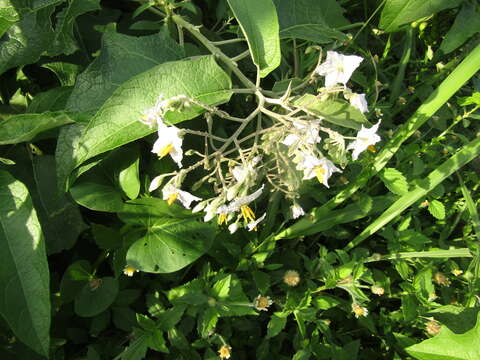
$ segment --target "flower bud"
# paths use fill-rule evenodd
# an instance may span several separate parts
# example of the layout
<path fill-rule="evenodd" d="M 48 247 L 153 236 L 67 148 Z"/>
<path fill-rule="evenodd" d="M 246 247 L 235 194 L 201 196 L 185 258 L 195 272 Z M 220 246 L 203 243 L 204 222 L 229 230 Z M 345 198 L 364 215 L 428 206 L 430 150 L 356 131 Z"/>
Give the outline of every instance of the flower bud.
<path fill-rule="evenodd" d="M 286 271 L 283 278 L 283 282 L 289 286 L 290 286 L 294 287 L 298 285 L 300 281 L 300 276 L 298 272 L 294 270 L 290 270 Z"/>

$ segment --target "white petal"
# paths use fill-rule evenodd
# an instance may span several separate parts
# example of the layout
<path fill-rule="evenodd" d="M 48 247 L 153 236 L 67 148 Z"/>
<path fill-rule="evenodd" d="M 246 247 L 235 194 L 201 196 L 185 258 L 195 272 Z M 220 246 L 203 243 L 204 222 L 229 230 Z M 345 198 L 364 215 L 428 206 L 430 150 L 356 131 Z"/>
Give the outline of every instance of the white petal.
<path fill-rule="evenodd" d="M 265 219 L 266 215 L 266 213 L 264 213 L 261 217 L 256 220 L 252 222 L 247 224 L 248 230 L 251 231 L 257 227 L 259 223 L 263 221 Z"/>
<path fill-rule="evenodd" d="M 299 136 L 295 134 L 290 134 L 286 136 L 282 142 L 282 144 L 286 145 L 287 146 L 291 146 L 300 140 Z"/>
<path fill-rule="evenodd" d="M 250 203 L 258 198 L 262 193 L 264 186 L 263 184 L 258 190 L 251 194 L 243 197 L 241 197 L 235 200 L 227 206 L 227 211 L 224 213 L 229 213 L 238 211 L 242 205 L 245 205 Z"/>
<path fill-rule="evenodd" d="M 185 191 L 179 190 L 177 191 L 178 195 L 178 199 L 182 204 L 185 208 L 189 209 L 192 202 L 195 201 L 199 201 L 202 199 L 200 198 L 195 196 Z"/>
<path fill-rule="evenodd" d="M 366 99 L 365 94 L 352 94 L 349 100 L 351 105 L 356 108 L 361 112 L 363 113 L 368 112 L 368 105 Z"/>
<path fill-rule="evenodd" d="M 238 229 L 239 228 L 238 223 L 235 222 L 235 223 L 230 224 L 228 227 L 228 229 L 230 233 L 231 234 L 235 233 Z"/>
<path fill-rule="evenodd" d="M 160 186 L 163 181 L 163 178 L 166 176 L 164 175 L 161 175 L 157 176 L 151 181 L 148 192 L 152 192 L 155 190 Z"/>
<path fill-rule="evenodd" d="M 292 218 L 295 219 L 296 219 L 304 215 L 305 213 L 303 209 L 300 205 L 296 204 L 293 204 L 291 208 L 292 214 Z"/>

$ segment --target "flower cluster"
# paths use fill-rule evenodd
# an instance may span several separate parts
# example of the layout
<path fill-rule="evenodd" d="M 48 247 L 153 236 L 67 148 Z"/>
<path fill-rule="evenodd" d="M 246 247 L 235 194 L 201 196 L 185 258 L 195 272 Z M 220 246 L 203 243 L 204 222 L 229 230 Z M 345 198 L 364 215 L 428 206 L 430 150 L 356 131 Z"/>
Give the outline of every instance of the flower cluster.
<path fill-rule="evenodd" d="M 272 189 L 283 191 L 291 202 L 291 218 L 296 219 L 306 214 L 298 201 L 301 182 L 316 178 L 318 182 L 328 188 L 330 179 L 335 173 L 341 173 L 346 163 L 333 155 L 331 150 L 334 145 L 342 159 L 346 159 L 346 152 L 352 150 L 352 160 L 357 160 L 360 154 L 366 150 L 375 151 L 374 145 L 381 140 L 377 133 L 381 121 L 368 128 L 363 125 L 354 138 L 342 135 L 325 125 L 324 118 L 316 116 L 303 107 L 296 104 L 290 85 L 287 91 L 280 99 L 265 98 L 260 92 L 255 95 L 263 98 L 262 103 L 268 103 L 277 107 L 277 112 L 273 112 L 261 106 L 252 115 L 241 121 L 248 121 L 263 111 L 274 120 L 274 125 L 266 129 L 256 129 L 254 147 L 244 149 L 240 145 L 244 140 L 238 138 L 238 132 L 226 139 L 220 138 L 225 144 L 220 150 L 213 144 L 219 137 L 213 133 L 210 122 L 208 133 L 196 132 L 205 137 L 205 144 L 209 141 L 214 154 L 204 154 L 204 160 L 186 169 L 181 168 L 184 152 L 182 148 L 184 134 L 195 132 L 179 128 L 166 122 L 165 115 L 170 111 L 179 111 L 193 103 L 207 110 L 206 121 L 212 121 L 213 115 L 230 119 L 228 114 L 183 95 L 167 98 L 161 94 L 153 107 L 145 110 L 140 121 L 150 127 L 157 127 L 158 137 L 151 150 L 161 158 L 169 155 L 178 166 L 179 171 L 168 174 L 160 174 L 151 181 L 149 191 L 153 191 L 160 187 L 165 178 L 170 177 L 162 189 L 162 197 L 170 205 L 178 201 L 186 208 L 191 208 L 193 202 L 198 202 L 191 211 L 196 212 L 204 211 L 204 221 L 210 221 L 215 218 L 220 226 L 226 225 L 232 234 L 242 227 L 250 231 L 256 231 L 261 222 L 266 218 L 266 213 L 257 217 L 252 204 L 265 193 L 266 181 L 272 185 Z M 354 93 L 347 85 L 351 76 L 364 59 L 354 55 L 345 55 L 329 50 L 325 61 L 317 66 L 313 73 L 325 78 L 325 87 L 320 89 L 317 98 L 329 97 L 341 92 L 350 105 L 362 113 L 369 112 L 365 94 Z M 190 170 L 213 161 L 214 165 L 205 165 L 205 169 L 215 169 L 201 181 L 214 183 L 214 196 L 205 200 L 181 189 L 183 181 Z M 238 157 L 226 157 L 232 150 L 225 152 L 226 146 L 232 144 Z M 323 132 L 329 136 L 324 141 L 319 134 Z M 353 139 L 346 147 L 344 139 Z M 325 149 L 329 150 L 327 156 L 323 153 Z"/>

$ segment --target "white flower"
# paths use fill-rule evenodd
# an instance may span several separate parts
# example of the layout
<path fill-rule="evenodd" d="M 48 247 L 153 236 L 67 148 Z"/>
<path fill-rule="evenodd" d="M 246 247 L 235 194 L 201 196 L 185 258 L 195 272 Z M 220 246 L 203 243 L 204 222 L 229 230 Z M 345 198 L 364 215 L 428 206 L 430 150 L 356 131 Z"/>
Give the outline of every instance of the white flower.
<path fill-rule="evenodd" d="M 264 220 L 266 216 L 266 213 L 264 213 L 261 217 L 256 220 L 249 223 L 247 225 L 249 231 L 255 230 L 256 232 L 258 224 Z"/>
<path fill-rule="evenodd" d="M 218 222 L 220 224 L 227 221 L 228 214 L 234 213 L 240 211 L 245 221 L 251 222 L 255 221 L 255 215 L 252 209 L 247 205 L 258 198 L 262 193 L 264 186 L 263 184 L 258 190 L 251 194 L 246 196 L 240 197 L 236 199 L 229 204 L 220 206 L 217 208 L 216 212 L 219 217 Z"/>
<path fill-rule="evenodd" d="M 257 164 L 262 158 L 261 156 L 257 156 L 252 159 L 252 160 L 247 162 L 245 165 L 237 166 L 232 169 L 232 174 L 238 183 L 242 183 L 246 181 L 248 179 L 252 177 L 253 177 L 253 181 L 255 179 L 256 175 L 255 167 Z"/>
<path fill-rule="evenodd" d="M 181 136 L 180 137 L 181 130 L 174 126 L 167 126 L 162 122 L 158 122 L 158 138 L 154 144 L 151 152 L 158 154 L 157 155 L 161 158 L 169 154 L 172 158 L 178 165 L 181 169 L 182 165 L 183 154 L 182 145 L 183 140 Z"/>
<path fill-rule="evenodd" d="M 163 117 L 165 112 L 168 105 L 168 100 L 165 100 L 163 94 L 160 94 L 154 107 L 146 109 L 143 113 L 143 115 L 140 120 L 143 123 L 147 125 L 151 128 L 156 125 L 164 121 Z"/>
<path fill-rule="evenodd" d="M 233 223 L 228 226 L 228 231 L 229 229 L 230 234 L 232 234 L 236 232 L 238 230 L 239 226 L 237 222 L 236 222 L 234 223 Z"/>
<path fill-rule="evenodd" d="M 368 112 L 368 105 L 366 99 L 365 94 L 360 94 L 352 93 L 349 99 L 351 105 L 356 108 L 361 112 L 363 113 Z"/>
<path fill-rule="evenodd" d="M 382 139 L 376 133 L 381 122 L 380 120 L 379 122 L 368 129 L 362 125 L 361 130 L 358 131 L 356 138 L 347 148 L 347 150 L 353 150 L 352 155 L 353 160 L 357 160 L 359 154 L 368 148 L 370 148 L 375 152 L 373 145 Z"/>
<path fill-rule="evenodd" d="M 318 66 L 315 70 L 315 72 L 322 76 L 325 76 L 325 86 L 330 87 L 335 85 L 339 83 L 345 85 L 350 78 L 353 72 L 360 64 L 364 59 L 360 57 L 355 55 L 343 55 L 334 51 L 327 51 L 327 57 L 325 62 Z"/>
<path fill-rule="evenodd" d="M 305 213 L 303 209 L 299 204 L 295 203 L 295 204 L 291 206 L 292 216 L 293 219 L 296 219 L 304 215 Z"/>
<path fill-rule="evenodd" d="M 224 206 L 221 204 L 224 204 L 225 200 L 223 196 L 219 196 L 211 201 L 205 208 L 204 212 L 205 210 L 204 222 L 207 222 L 214 218 L 217 213 L 217 209 L 222 206 Z"/>
<path fill-rule="evenodd" d="M 308 155 L 304 158 L 303 162 L 298 165 L 297 169 L 303 170 L 304 174 L 303 180 L 313 179 L 312 178 L 317 176 L 318 181 L 328 187 L 328 180 L 334 172 L 343 172 L 335 166 L 331 161 L 326 158 L 319 159 L 314 156 Z"/>
<path fill-rule="evenodd" d="M 177 200 L 181 202 L 184 207 L 189 209 L 193 201 L 199 201 L 202 199 L 195 196 L 185 191 L 180 190 L 171 184 L 166 184 L 162 190 L 163 198 L 170 205 Z"/>
<path fill-rule="evenodd" d="M 256 310 L 261 311 L 268 311 L 269 305 L 270 307 L 273 303 L 269 296 L 263 296 L 259 294 L 254 300 L 253 304 Z"/>
<path fill-rule="evenodd" d="M 293 126 L 298 129 L 295 133 L 291 133 L 286 136 L 281 143 L 287 146 L 291 146 L 302 141 L 302 140 L 307 144 L 314 145 L 320 142 L 322 138 L 318 135 L 320 123 L 319 125 L 319 120 L 312 120 L 307 123 L 307 125 L 299 122 L 293 122 Z"/>

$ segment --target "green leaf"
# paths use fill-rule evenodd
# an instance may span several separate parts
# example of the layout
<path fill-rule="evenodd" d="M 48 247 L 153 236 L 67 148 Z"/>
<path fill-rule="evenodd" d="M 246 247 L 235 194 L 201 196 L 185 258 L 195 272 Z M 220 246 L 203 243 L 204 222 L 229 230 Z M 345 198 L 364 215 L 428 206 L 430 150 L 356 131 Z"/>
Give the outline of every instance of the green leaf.
<path fill-rule="evenodd" d="M 10 27 L 0 41 L 0 74 L 14 67 L 33 63 L 37 61 L 45 50 L 49 47 L 54 37 L 54 33 L 52 29 L 51 16 L 56 6 L 45 6 L 45 7 L 29 12 L 22 16 L 21 20 Z"/>
<path fill-rule="evenodd" d="M 442 202 L 441 202 L 437 200 L 431 200 L 428 206 L 428 210 L 432 216 L 433 216 L 437 219 L 442 220 L 445 218 L 445 208 Z"/>
<path fill-rule="evenodd" d="M 466 332 L 470 330 L 475 327 L 476 321 L 477 316 L 480 310 L 480 307 L 470 308 L 464 308 L 459 306 L 453 305 L 445 305 L 431 311 L 427 314 L 434 317 L 438 321 L 447 327 L 452 331 L 457 334 Z"/>
<path fill-rule="evenodd" d="M 31 141 L 36 136 L 45 131 L 62 126 L 63 125 L 75 122 L 76 118 L 76 114 L 61 112 L 47 112 L 40 114 L 22 114 L 13 116 L 0 122 L 0 145 L 13 144 L 21 142 Z"/>
<path fill-rule="evenodd" d="M 118 155 L 122 156 L 119 164 L 119 168 L 115 169 L 118 171 L 118 181 L 121 188 L 128 198 L 133 199 L 137 198 L 139 194 L 140 190 L 139 163 L 140 158 L 140 154 L 138 146 L 130 147 L 132 146 L 119 149 Z"/>
<path fill-rule="evenodd" d="M 89 283 L 85 284 L 80 292 L 75 299 L 74 308 L 76 314 L 82 317 L 92 317 L 99 314 L 104 311 L 114 302 L 119 290 L 118 280 L 111 277 L 105 277 L 90 280 Z"/>
<path fill-rule="evenodd" d="M 398 31 L 400 26 L 434 14 L 442 10 L 456 7 L 464 0 L 431 0 L 427 1 L 423 0 L 387 0 L 381 15 L 379 27 L 387 32 L 391 32 Z"/>
<path fill-rule="evenodd" d="M 334 40 L 339 40 L 344 41 L 348 39 L 346 35 L 341 32 L 333 28 L 349 25 L 349 21 L 342 15 L 345 11 L 336 0 L 325 0 L 321 1 L 313 0 L 292 0 L 288 1 L 280 0 L 274 0 L 278 15 L 280 27 L 280 34 L 281 38 L 297 38 L 322 43 L 328 43 Z"/>
<path fill-rule="evenodd" d="M 47 52 L 47 56 L 55 56 L 63 53 L 67 55 L 71 54 L 78 49 L 77 43 L 73 32 L 76 18 L 81 15 L 90 11 L 98 10 L 100 9 L 99 0 L 69 0 L 67 5 L 57 14 L 55 25 L 55 34 L 50 47 Z"/>
<path fill-rule="evenodd" d="M 212 295 L 222 300 L 228 297 L 230 291 L 231 279 L 231 275 L 227 275 L 221 279 L 215 282 L 215 283 L 212 288 Z"/>
<path fill-rule="evenodd" d="M 0 170 L 0 245 L 2 261 L 0 263 L 0 313 L 18 338 L 24 343 L 43 356 L 48 357 L 50 339 L 49 335 L 51 318 L 50 301 L 49 272 L 43 239 L 40 224 L 27 189 L 22 183 L 16 180 L 7 172 Z"/>
<path fill-rule="evenodd" d="M 253 61 L 257 66 L 259 71 L 260 77 L 264 78 L 272 71 L 280 65 L 281 57 L 279 31 L 279 26 L 276 9 L 272 0 L 227 0 L 247 40 L 250 51 Z"/>
<path fill-rule="evenodd" d="M 384 226 L 418 200 L 426 195 L 446 178 L 479 155 L 480 153 L 480 137 L 477 138 L 465 145 L 455 154 L 442 164 L 432 171 L 422 183 L 428 184 L 424 186 L 417 185 L 414 189 L 405 194 L 396 201 L 373 222 L 368 226 L 355 238 L 347 245 L 346 249 L 350 249 L 357 245 Z"/>
<path fill-rule="evenodd" d="M 112 186 L 110 185 L 98 182 L 94 182 L 88 178 L 80 178 L 70 190 L 70 193 L 73 199 L 79 204 L 91 210 L 107 212 L 117 212 L 122 210 L 124 205 L 121 192 Z"/>
<path fill-rule="evenodd" d="M 64 110 L 68 99 L 70 96 L 73 89 L 72 87 L 57 87 L 41 93 L 37 94 L 33 99 L 29 105 L 27 109 L 27 113 L 35 114 L 34 113 L 39 114 L 45 112 L 59 111 Z"/>
<path fill-rule="evenodd" d="M 360 130 L 362 124 L 368 124 L 366 117 L 358 110 L 345 101 L 339 100 L 331 100 L 321 101 L 315 96 L 307 93 L 295 101 L 295 105 L 304 107 L 319 116 L 323 116 L 324 120 L 339 126 Z"/>
<path fill-rule="evenodd" d="M 61 299 L 64 304 L 68 303 L 74 300 L 77 295 L 82 289 L 90 278 L 92 277 L 91 272 L 92 271 L 91 266 L 89 262 L 85 260 L 79 260 L 69 265 L 64 274 L 61 281 L 60 286 L 60 291 Z"/>
<path fill-rule="evenodd" d="M 148 349 L 148 345 L 150 338 L 148 334 L 142 333 L 133 340 L 131 341 L 129 345 L 119 356 L 114 359 L 116 360 L 144 360 L 146 353 Z"/>
<path fill-rule="evenodd" d="M 103 36 L 100 54 L 77 79 L 72 95 L 68 101 L 67 108 L 72 111 L 91 112 L 98 110 L 102 105 L 113 93 L 122 84 L 131 78 L 167 61 L 179 60 L 185 56 L 184 51 L 165 31 L 152 35 L 139 37 L 129 36 L 111 31 L 107 31 Z M 153 95 L 158 97 L 159 93 Z"/>
<path fill-rule="evenodd" d="M 33 173 L 36 188 L 31 190 L 33 196 L 33 191 L 36 193 L 34 198 L 39 217 L 46 240 L 48 254 L 54 254 L 66 249 L 70 249 L 75 243 L 80 233 L 88 227 L 84 222 L 77 206 L 69 199 L 64 195 L 59 193 L 56 185 L 55 166 L 55 160 L 53 156 L 43 156 L 37 156 L 32 159 Z"/>
<path fill-rule="evenodd" d="M 134 243 L 127 252 L 127 263 L 135 268 L 145 272 L 158 273 L 167 273 L 176 271 L 188 265 L 197 259 L 209 249 L 213 240 L 214 232 L 214 226 L 196 219 L 187 211 L 168 206 L 165 201 L 158 199 L 151 199 L 147 201 L 141 200 L 130 202 L 119 215 L 124 222 L 137 225 L 145 229 L 146 235 Z M 151 206 L 157 204 L 159 206 Z"/>
<path fill-rule="evenodd" d="M 77 77 L 81 70 L 81 65 L 64 62 L 57 62 L 53 61 L 55 62 L 50 62 L 42 64 L 41 66 L 50 70 L 56 75 L 62 87 L 70 87 L 75 85 Z"/>
<path fill-rule="evenodd" d="M 439 334 L 418 344 L 411 346 L 405 349 L 410 355 L 420 360 L 476 360 L 480 358 L 480 349 L 478 346 L 478 340 L 480 337 L 480 313 L 477 317 L 477 322 L 474 328 L 462 334 L 456 334 L 444 326 L 441 329 Z"/>
<path fill-rule="evenodd" d="M 474 4 L 466 2 L 462 7 L 456 17 L 452 26 L 441 43 L 440 50 L 447 54 L 453 51 L 459 47 L 472 36 L 480 31 L 480 12 L 476 8 Z"/>
<path fill-rule="evenodd" d="M 201 314 L 198 319 L 197 324 L 197 330 L 199 334 L 202 338 L 208 338 L 211 332 L 215 327 L 217 323 L 219 316 L 217 310 L 213 307 L 207 307 Z"/>
<path fill-rule="evenodd" d="M 127 253 L 127 263 L 140 270 L 145 272 L 158 273 L 169 273 L 179 270 L 188 265 L 197 259 L 207 251 L 211 244 L 214 232 L 213 226 L 207 223 L 190 219 L 157 218 L 153 217 L 149 213 L 145 213 L 145 218 L 149 219 L 149 224 L 146 228 L 148 234 L 135 242 L 129 249 Z"/>
<path fill-rule="evenodd" d="M 287 316 L 284 314 L 280 313 L 276 313 L 271 316 L 271 317 L 269 322 L 267 326 L 267 334 L 266 339 L 271 338 L 276 336 L 285 328 L 287 320 Z M 280 314 L 281 316 L 277 315 Z"/>
<path fill-rule="evenodd" d="M 408 192 L 408 188 L 409 188 L 407 180 L 401 172 L 394 168 L 385 168 L 380 176 L 380 177 L 387 188 L 393 193 L 397 195 L 403 195 Z"/>
<path fill-rule="evenodd" d="M 143 137 L 156 131 L 138 121 L 142 115 L 143 111 L 154 106 L 160 94 L 168 98 L 176 95 L 183 94 L 208 104 L 215 105 L 228 101 L 231 95 L 230 89 L 231 85 L 230 79 L 227 75 L 216 63 L 213 56 L 202 56 L 183 61 L 170 62 L 159 65 L 131 79 L 118 88 L 91 120 L 82 137 L 79 146 L 73 150 L 74 160 L 72 170 L 76 167 L 92 157 Z M 168 112 L 165 116 L 166 120 L 172 123 L 176 123 L 193 118 L 204 111 L 197 107 L 193 107 L 188 110 L 180 112 Z"/>

